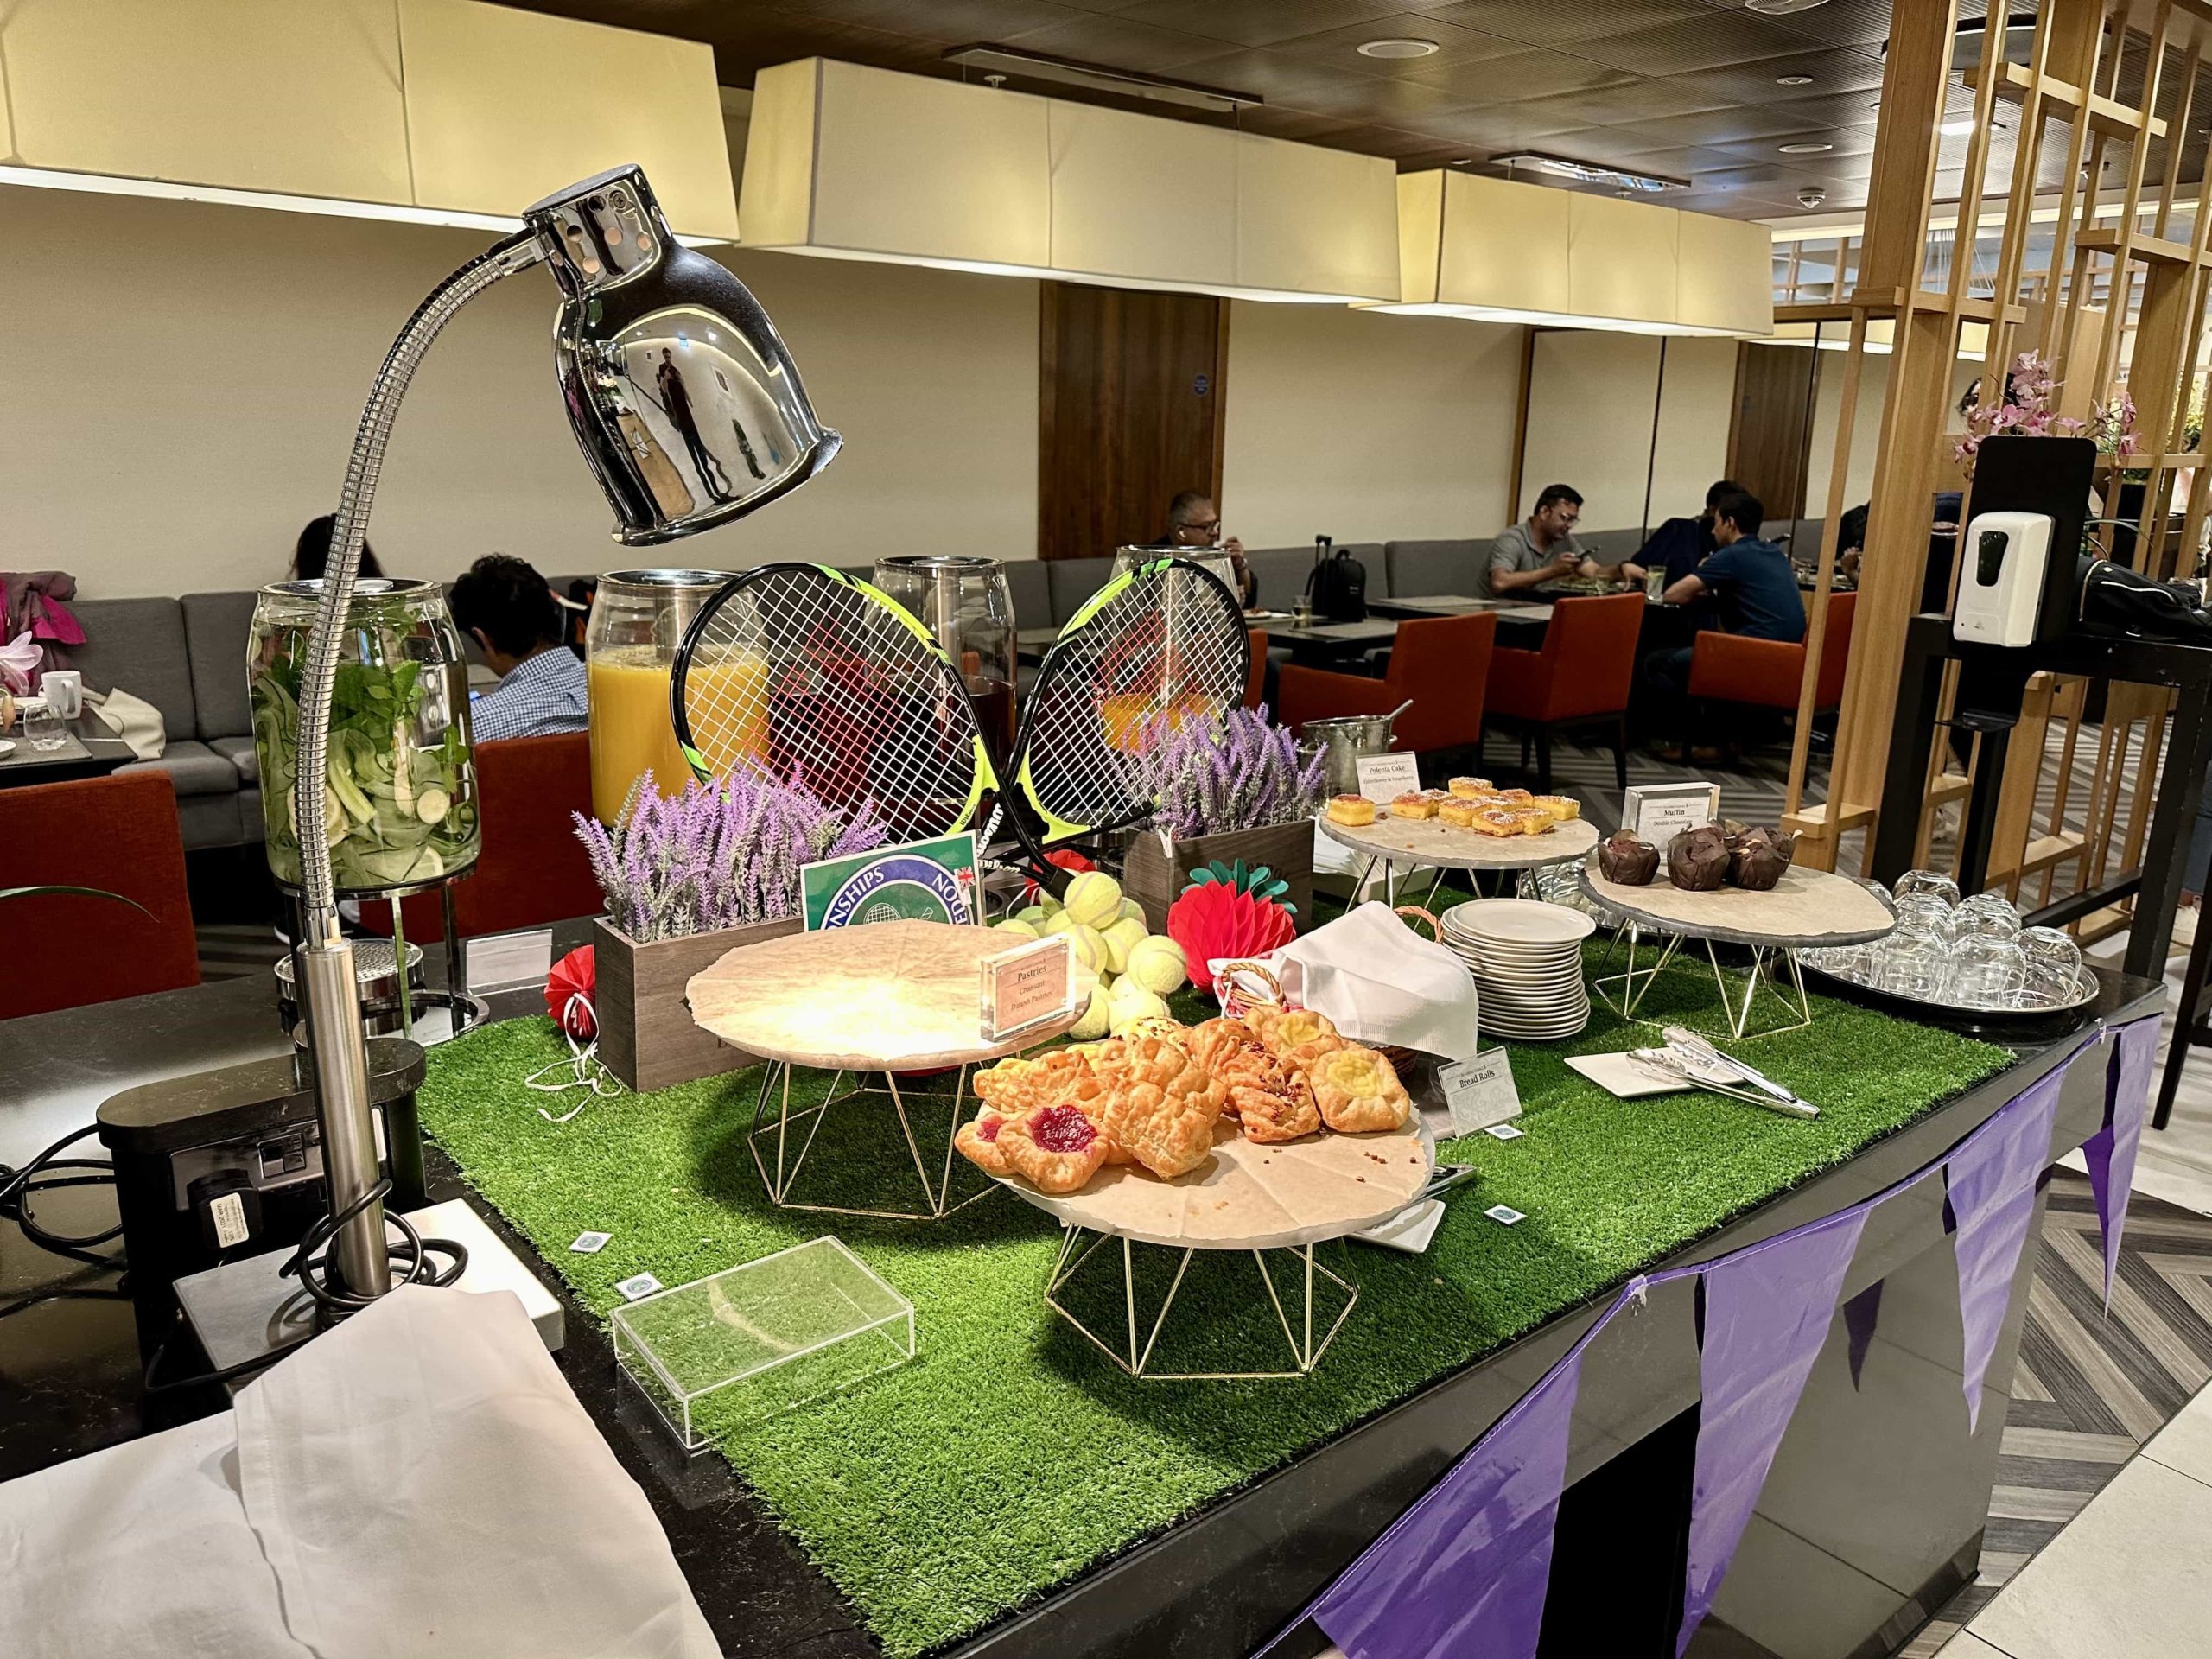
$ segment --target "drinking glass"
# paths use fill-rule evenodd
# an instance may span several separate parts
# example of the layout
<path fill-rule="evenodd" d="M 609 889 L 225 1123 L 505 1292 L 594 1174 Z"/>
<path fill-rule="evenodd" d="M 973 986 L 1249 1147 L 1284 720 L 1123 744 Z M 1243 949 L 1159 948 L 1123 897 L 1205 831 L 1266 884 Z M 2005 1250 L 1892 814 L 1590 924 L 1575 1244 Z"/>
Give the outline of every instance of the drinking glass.
<path fill-rule="evenodd" d="M 1950 970 L 1949 954 L 1946 940 L 1929 931 L 1902 929 L 1881 941 L 1875 966 L 1877 983 L 1881 989 L 1900 996 L 1923 1001 L 1940 999 Z"/>
<path fill-rule="evenodd" d="M 1909 870 L 1897 880 L 1894 897 L 1901 903 L 1910 897 L 1926 895 L 1937 899 L 1947 907 L 1957 904 L 1960 895 L 1957 883 L 1951 878 L 1938 872 L 1923 869 Z"/>
<path fill-rule="evenodd" d="M 2062 930 L 2038 926 L 2022 929 L 2017 940 L 2026 962 L 2030 1006 L 2056 1006 L 2074 1001 L 2079 988 L 2081 954 L 2075 942 Z"/>
<path fill-rule="evenodd" d="M 23 716 L 25 736 L 33 750 L 44 752 L 56 751 L 65 746 L 68 737 L 67 722 L 48 705 L 34 709 L 27 709 Z"/>
<path fill-rule="evenodd" d="M 1951 908 L 1935 894 L 1921 892 L 1900 893 L 1897 901 L 1897 931 L 1926 933 L 1948 946 L 1955 936 L 1955 922 Z"/>
<path fill-rule="evenodd" d="M 2000 893 L 1980 893 L 1961 900 L 1953 911 L 1953 927 L 1955 937 L 1980 936 L 1999 938 L 2015 938 L 2021 930 L 2020 913 L 2015 906 Z"/>
<path fill-rule="evenodd" d="M 2027 985 L 2027 964 L 2024 954 L 2015 940 L 1970 934 L 1958 940 L 1949 953 L 1949 970 L 1945 988 L 1948 1000 L 1955 1004 L 1979 1008 L 2012 1008 L 2021 1007 Z"/>

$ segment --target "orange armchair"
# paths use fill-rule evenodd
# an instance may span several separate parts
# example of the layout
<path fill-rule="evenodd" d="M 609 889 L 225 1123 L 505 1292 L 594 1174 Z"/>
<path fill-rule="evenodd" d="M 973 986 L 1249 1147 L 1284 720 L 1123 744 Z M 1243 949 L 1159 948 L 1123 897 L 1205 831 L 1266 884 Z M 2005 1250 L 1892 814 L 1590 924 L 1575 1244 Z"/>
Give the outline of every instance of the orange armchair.
<path fill-rule="evenodd" d="M 1280 718 L 1294 728 L 1311 720 L 1348 715 L 1384 714 L 1411 701 L 1395 727 L 1395 747 L 1421 752 L 1479 747 L 1497 620 L 1492 613 L 1403 621 L 1397 627 L 1386 674 L 1380 679 L 1286 664 L 1280 671 Z"/>
<path fill-rule="evenodd" d="M 452 886 L 457 928 L 461 938 L 473 938 L 594 915 L 604 902 L 570 817 L 573 811 L 592 812 L 588 734 L 579 732 L 484 742 L 474 749 L 483 846 L 474 871 Z M 440 894 L 432 892 L 405 900 L 404 921 L 410 939 L 424 943 L 442 934 Z M 391 932 L 389 906 L 381 903 L 363 906 L 363 926 L 379 934 Z"/>
<path fill-rule="evenodd" d="M 0 976 L 0 1018 L 10 1018 L 199 984 L 200 973 L 180 825 L 171 780 L 162 771 L 0 790 L 0 887 L 80 886 L 124 895 L 145 912 L 108 899 L 73 895 L 41 895 L 0 901 L 0 947 L 16 970 Z"/>
<path fill-rule="evenodd" d="M 1802 644 L 1757 639 L 1708 630 L 1697 634 L 1687 692 L 1693 702 L 1720 702 L 1796 711 L 1805 671 L 1806 646 Z M 1814 705 L 1818 711 L 1840 705 L 1852 635 L 1857 594 L 1830 594 L 1827 626 Z"/>
<path fill-rule="evenodd" d="M 1268 664 L 1268 639 L 1263 631 L 1248 631 L 1248 671 L 1242 699 L 1243 706 L 1248 709 L 1256 709 L 1263 700 L 1266 671 Z"/>
<path fill-rule="evenodd" d="M 1555 730 L 1596 727 L 1611 728 L 1618 788 L 1626 789 L 1626 718 L 1646 601 L 1641 592 L 1612 595 L 1562 599 L 1555 603 L 1540 652 L 1498 649 L 1491 658 L 1488 691 L 1491 719 L 1504 729 L 1521 733 L 1524 771 L 1532 738 L 1535 747 L 1538 789 L 1551 791 L 1551 737 Z"/>

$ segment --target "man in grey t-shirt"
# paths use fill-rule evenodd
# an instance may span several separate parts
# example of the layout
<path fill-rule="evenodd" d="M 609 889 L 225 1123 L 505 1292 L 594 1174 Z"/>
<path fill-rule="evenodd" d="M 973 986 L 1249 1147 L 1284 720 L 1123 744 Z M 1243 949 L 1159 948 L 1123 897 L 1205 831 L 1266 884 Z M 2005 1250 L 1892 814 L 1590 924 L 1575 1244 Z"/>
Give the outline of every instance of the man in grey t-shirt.
<path fill-rule="evenodd" d="M 1573 532 L 1579 521 L 1583 498 L 1570 486 L 1554 483 L 1542 488 L 1529 519 L 1510 526 L 1495 538 L 1485 574 L 1488 597 L 1534 597 L 1537 587 L 1575 575 L 1643 581 L 1643 569 L 1632 563 L 1602 567 L 1586 553 Z"/>

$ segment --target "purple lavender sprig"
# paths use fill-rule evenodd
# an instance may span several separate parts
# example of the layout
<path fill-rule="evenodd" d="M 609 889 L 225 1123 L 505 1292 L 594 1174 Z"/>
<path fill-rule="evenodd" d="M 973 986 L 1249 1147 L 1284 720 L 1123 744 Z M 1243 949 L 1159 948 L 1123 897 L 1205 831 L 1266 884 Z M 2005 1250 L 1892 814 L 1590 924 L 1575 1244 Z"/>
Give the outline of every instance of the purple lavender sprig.
<path fill-rule="evenodd" d="M 797 915 L 799 908 L 799 870 L 804 863 L 874 849 L 890 840 L 889 831 L 870 802 L 849 810 L 831 808 L 804 787 L 746 775 L 715 786 L 693 781 L 677 797 L 663 797 L 646 772 L 633 785 L 611 828 L 576 813 L 575 823 L 613 924 L 638 943 L 681 937 Z"/>
<path fill-rule="evenodd" d="M 1292 733 L 1270 723 L 1265 706 L 1256 710 L 1232 709 L 1219 725 L 1188 723 L 1151 745 L 1144 757 L 1146 782 L 1160 804 L 1154 823 L 1179 839 L 1278 825 L 1310 817 L 1319 809 L 1324 792 L 1322 758 L 1318 754 L 1301 766 Z"/>

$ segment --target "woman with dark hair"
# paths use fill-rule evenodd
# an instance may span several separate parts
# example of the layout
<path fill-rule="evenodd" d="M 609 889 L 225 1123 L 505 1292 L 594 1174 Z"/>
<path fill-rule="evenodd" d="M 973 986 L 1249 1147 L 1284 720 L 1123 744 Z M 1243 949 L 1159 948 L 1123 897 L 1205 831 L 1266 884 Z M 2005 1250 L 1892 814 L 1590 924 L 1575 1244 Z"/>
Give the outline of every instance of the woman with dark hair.
<path fill-rule="evenodd" d="M 297 540 L 292 568 L 292 577 L 300 580 L 321 580 L 326 573 L 335 523 L 334 515 L 323 515 L 310 521 L 302 530 Z M 372 548 L 364 543 L 358 573 L 359 577 L 381 578 L 384 574 Z"/>

